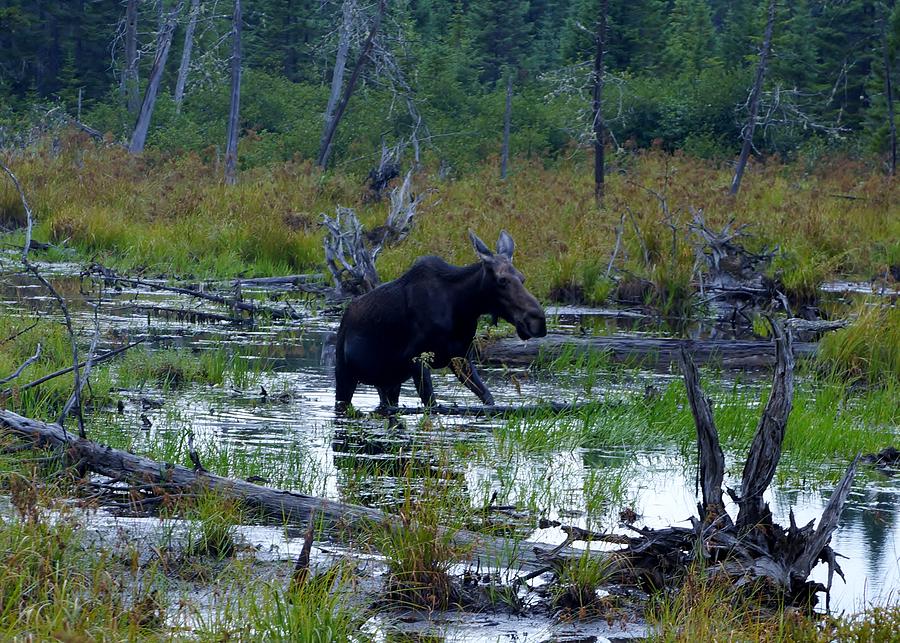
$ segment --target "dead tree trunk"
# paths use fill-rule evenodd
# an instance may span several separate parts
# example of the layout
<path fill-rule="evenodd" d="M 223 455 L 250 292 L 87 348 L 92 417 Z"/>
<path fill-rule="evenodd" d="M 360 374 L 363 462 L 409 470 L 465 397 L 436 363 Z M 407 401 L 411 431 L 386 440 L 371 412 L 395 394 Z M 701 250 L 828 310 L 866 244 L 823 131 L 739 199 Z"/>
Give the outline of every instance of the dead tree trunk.
<path fill-rule="evenodd" d="M 386 0 L 379 0 L 378 7 L 368 35 L 357 60 L 356 64 L 332 119 L 327 123 L 323 138 L 317 163 L 320 167 L 325 168 L 332 152 L 332 142 L 338 126 L 341 120 L 372 48 L 374 39 L 378 32 L 382 20 L 386 11 Z"/>
<path fill-rule="evenodd" d="M 347 58 L 349 53 L 353 18 L 356 10 L 356 0 L 344 0 L 342 7 L 342 18 L 338 40 L 338 44 L 332 78 L 329 98 L 324 115 L 323 129 L 320 141 L 320 152 L 325 149 L 328 134 L 342 90 Z"/>
<path fill-rule="evenodd" d="M 193 43 L 193 37 L 199 13 L 200 0 L 192 0 L 188 24 L 186 28 L 182 53 L 175 90 L 174 97 L 176 108 L 176 113 L 180 113 L 183 99 L 186 82 L 190 66 Z"/>
<path fill-rule="evenodd" d="M 887 23 L 889 19 L 889 15 L 885 7 L 882 28 L 882 46 L 884 70 L 885 95 L 887 104 L 887 112 L 889 132 L 890 166 L 890 175 L 896 176 L 897 158 L 897 141 L 893 99 L 892 75 L 893 71 L 893 67 L 889 50 L 887 34 Z"/>
<path fill-rule="evenodd" d="M 121 81 L 121 89 L 126 98 L 127 106 L 130 113 L 136 114 L 140 106 L 137 47 L 138 0 L 128 0 L 126 8 L 125 29 L 125 65 L 122 72 Z"/>
<path fill-rule="evenodd" d="M 509 151 L 511 120 L 512 98 L 512 91 L 513 79 L 512 72 L 509 72 L 507 80 L 506 99 L 504 117 L 504 125 L 501 158 L 501 168 L 500 179 L 505 180 L 507 176 L 507 170 L 509 158 Z"/>
<path fill-rule="evenodd" d="M 594 162 L 595 198 L 598 203 L 603 201 L 605 186 L 605 159 L 604 155 L 605 127 L 602 112 L 602 94 L 604 82 L 604 57 L 606 45 L 608 0 L 602 0 L 600 4 L 600 15 L 597 22 L 595 38 L 595 53 L 593 75 L 593 94 L 592 109 L 594 144 Z"/>
<path fill-rule="evenodd" d="M 739 191 L 742 178 L 751 149 L 753 137 L 756 125 L 760 99 L 765 78 L 768 58 L 771 50 L 771 44 L 775 18 L 776 0 L 769 0 L 767 21 L 754 84 L 749 99 L 749 107 L 750 113 L 743 131 L 743 142 L 742 147 L 729 193 L 735 195 Z"/>
<path fill-rule="evenodd" d="M 157 37 L 156 53 L 153 66 L 151 70 L 149 83 L 144 96 L 129 147 L 129 153 L 142 153 L 145 144 L 158 92 L 177 22 L 177 17 L 181 10 L 184 0 L 180 0 L 165 19 Z"/>
<path fill-rule="evenodd" d="M 239 111 L 241 76 L 241 39 L 242 25 L 241 4 L 240 0 L 235 0 L 232 28 L 233 34 L 233 45 L 231 65 L 231 99 L 226 147 L 224 168 L 225 174 L 225 183 L 233 186 L 236 182 L 237 151 L 239 128 Z"/>

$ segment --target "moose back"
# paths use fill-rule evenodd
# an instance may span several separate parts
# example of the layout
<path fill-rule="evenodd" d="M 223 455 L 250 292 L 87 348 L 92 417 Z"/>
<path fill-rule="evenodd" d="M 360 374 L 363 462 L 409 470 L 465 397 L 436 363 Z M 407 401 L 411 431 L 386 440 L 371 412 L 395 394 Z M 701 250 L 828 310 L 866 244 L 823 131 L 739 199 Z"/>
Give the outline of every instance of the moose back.
<path fill-rule="evenodd" d="M 524 276 L 512 264 L 514 241 L 505 230 L 501 233 L 494 253 L 470 229 L 469 236 L 480 261 L 467 266 L 452 266 L 436 256 L 420 257 L 404 275 L 375 289 L 351 302 L 344 313 L 338 333 L 335 358 L 336 409 L 347 408 L 359 383 L 372 385 L 378 390 L 381 408 L 398 406 L 401 385 L 412 377 L 419 396 L 426 407 L 435 403 L 430 369 L 449 366 L 460 380 L 487 405 L 494 405 L 493 397 L 473 365 L 472 345 L 479 317 L 486 315 L 502 318 L 515 326 L 518 335 L 522 340 L 546 335 L 545 313 L 537 300 L 524 286 Z"/>

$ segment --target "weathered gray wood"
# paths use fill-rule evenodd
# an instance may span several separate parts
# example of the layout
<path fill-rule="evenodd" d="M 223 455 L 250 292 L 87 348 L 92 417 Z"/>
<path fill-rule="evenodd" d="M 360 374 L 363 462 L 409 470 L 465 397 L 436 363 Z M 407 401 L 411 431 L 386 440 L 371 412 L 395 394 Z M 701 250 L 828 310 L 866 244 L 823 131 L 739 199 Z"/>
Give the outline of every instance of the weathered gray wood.
<path fill-rule="evenodd" d="M 759 57 L 755 80 L 748 100 L 750 112 L 743 131 L 743 140 L 742 147 L 729 193 L 733 195 L 738 193 L 742 178 L 751 149 L 753 136 L 757 123 L 757 118 L 762 90 L 767 68 L 768 59 L 771 49 L 772 37 L 775 19 L 776 0 L 769 0 L 768 13 L 763 42 Z"/>
<path fill-rule="evenodd" d="M 108 271 L 104 272 L 102 266 L 96 266 L 96 270 L 100 271 L 102 278 L 108 281 L 116 282 L 138 287 L 145 287 L 150 289 L 181 294 L 224 305 L 235 310 L 248 312 L 252 314 L 265 314 L 270 315 L 274 318 L 295 320 L 303 318 L 300 313 L 289 307 L 278 308 L 255 303 L 221 295 L 199 291 L 195 289 L 166 285 L 135 278 L 122 277 Z"/>
<path fill-rule="evenodd" d="M 680 362 L 689 401 L 697 430 L 699 459 L 699 479 L 702 492 L 702 518 L 704 522 L 710 522 L 724 513 L 724 508 L 722 486 L 724 478 L 725 463 L 712 413 L 710 401 L 701 389 L 698 371 L 694 363 L 683 347 L 680 351 Z"/>
<path fill-rule="evenodd" d="M 695 362 L 702 363 L 715 361 L 727 368 L 742 368 L 771 366 L 775 361 L 775 349 L 771 342 L 759 340 L 696 340 L 658 337 L 610 336 L 585 337 L 561 333 L 550 333 L 546 337 L 531 339 L 526 342 L 513 338 L 507 338 L 484 342 L 480 349 L 480 359 L 483 364 L 529 365 L 539 358 L 552 359 L 572 348 L 577 355 L 590 351 L 606 351 L 614 361 L 637 361 L 663 368 L 678 362 L 680 349 L 684 348 Z M 795 356 L 811 356 L 815 354 L 818 343 L 794 343 L 793 350 Z"/>
<path fill-rule="evenodd" d="M 593 75 L 592 117 L 593 121 L 592 126 L 594 137 L 594 161 L 595 197 L 598 203 L 602 202 L 604 196 L 605 182 L 605 158 L 604 154 L 605 132 L 605 127 L 602 109 L 602 95 L 605 77 L 604 61 L 605 51 L 607 44 L 607 28 L 608 0 L 601 0 L 600 4 L 595 36 L 595 50 Z"/>
<path fill-rule="evenodd" d="M 327 138 L 334 119 L 335 111 L 340 98 L 349 50 L 353 19 L 356 11 L 356 0 L 344 0 L 342 4 L 342 19 L 339 31 L 337 50 L 335 56 L 335 64 L 333 69 L 330 92 L 323 119 L 323 129 L 320 141 L 320 150 L 324 150 L 327 143 Z"/>
<path fill-rule="evenodd" d="M 513 75 L 511 71 L 507 75 L 507 82 L 504 119 L 503 135 L 501 153 L 501 167 L 500 176 L 501 180 L 507 179 L 507 171 L 509 159 L 509 150 L 511 123 L 512 99 Z"/>
<path fill-rule="evenodd" d="M 129 146 L 129 152 L 136 153 L 143 151 L 163 74 L 177 23 L 177 17 L 181 10 L 184 0 L 179 0 L 175 6 L 165 19 L 160 29 L 157 39 L 156 53 L 148 84 Z"/>
<path fill-rule="evenodd" d="M 259 517 L 279 526 L 288 523 L 307 526 L 312 513 L 327 527 L 337 533 L 364 533 L 374 525 L 396 528 L 403 523 L 398 517 L 373 509 L 287 491 L 277 490 L 252 483 L 168 463 L 163 463 L 74 436 L 58 425 L 26 418 L 8 410 L 0 410 L 0 427 L 14 437 L 28 441 L 36 446 L 63 450 L 68 461 L 78 463 L 95 473 L 128 483 L 153 486 L 157 484 L 164 485 L 167 492 L 202 489 L 215 492 L 236 500 L 258 513 Z M 479 558 L 484 565 L 505 565 L 513 569 L 532 570 L 547 565 L 537 552 L 544 544 L 527 541 L 514 541 L 464 530 L 454 531 L 454 542 L 468 550 L 471 558 Z M 564 547 L 557 554 L 561 556 L 578 556 L 582 552 Z"/>
<path fill-rule="evenodd" d="M 60 369 L 19 387 L 16 389 L 21 392 L 37 386 L 57 377 L 67 374 L 75 370 L 75 366 Z M 106 361 L 119 354 L 127 350 L 144 342 L 146 340 L 142 339 L 137 341 L 116 349 L 94 358 L 93 363 L 95 364 Z M 12 393 L 12 389 L 7 388 L 0 391 L 0 397 L 6 396 Z M 85 367 L 88 362 L 80 362 L 77 366 L 79 369 Z"/>
<path fill-rule="evenodd" d="M 226 185 L 232 185 L 236 183 L 238 137 L 239 139 L 239 109 L 242 65 L 241 60 L 241 44 L 242 22 L 241 4 L 240 0 L 234 0 L 234 11 L 232 23 L 231 91 L 231 95 L 228 126 L 224 167 Z"/>
<path fill-rule="evenodd" d="M 379 412 L 386 415 L 415 415 L 419 414 L 446 415 L 465 417 L 490 417 L 510 415 L 518 415 L 549 411 L 557 413 L 574 412 L 591 409 L 598 409 L 611 404 L 601 400 L 587 402 L 571 403 L 557 402 L 553 401 L 529 405 L 486 405 L 482 406 L 466 405 L 446 405 L 438 404 L 427 408 L 423 407 L 391 407 L 383 408 Z"/>
<path fill-rule="evenodd" d="M 375 16 L 370 27 L 369 33 L 364 43 L 351 75 L 343 92 L 342 97 L 331 120 L 327 125 L 322 139 L 322 143 L 317 163 L 322 168 L 326 168 L 332 152 L 332 145 L 333 139 L 354 90 L 359 77 L 371 51 L 374 39 L 380 28 L 381 23 L 387 8 L 385 0 L 379 0 Z"/>
<path fill-rule="evenodd" d="M 764 521 L 769 523 L 772 517 L 762 496 L 771 482 L 780 459 L 782 446 L 789 416 L 792 408 L 794 359 L 791 334 L 783 329 L 779 323 L 770 320 L 775 340 L 776 364 L 770 396 L 760 420 L 743 470 L 737 524 L 739 529 L 746 530 Z"/>
<path fill-rule="evenodd" d="M 193 45 L 193 38 L 199 14 L 200 0 L 192 0 L 188 23 L 185 31 L 181 62 L 179 68 L 174 95 L 174 100 L 176 108 L 176 113 L 180 113 L 182 105 L 187 77 L 189 72 Z"/>

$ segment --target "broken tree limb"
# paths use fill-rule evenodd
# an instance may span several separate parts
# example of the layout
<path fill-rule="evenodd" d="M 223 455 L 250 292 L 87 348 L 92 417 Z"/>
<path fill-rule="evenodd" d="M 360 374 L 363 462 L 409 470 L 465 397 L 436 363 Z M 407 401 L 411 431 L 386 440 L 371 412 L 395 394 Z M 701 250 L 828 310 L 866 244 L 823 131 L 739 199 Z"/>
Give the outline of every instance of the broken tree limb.
<path fill-rule="evenodd" d="M 35 354 L 28 358 L 10 375 L 0 380 L 0 385 L 5 384 L 18 378 L 24 370 L 38 359 L 40 358 L 42 348 L 40 343 L 37 343 Z"/>
<path fill-rule="evenodd" d="M 24 391 L 71 372 L 76 369 L 74 365 L 51 373 L 17 388 L 18 391 Z M 92 360 L 94 365 L 108 360 L 117 355 L 146 341 L 144 338 L 116 349 L 112 350 Z M 6 396 L 12 393 L 12 389 L 8 389 L 0 390 L 0 397 Z M 77 365 L 80 369 L 86 366 L 86 362 L 82 362 Z"/>
<path fill-rule="evenodd" d="M 699 480 L 702 492 L 701 518 L 706 524 L 724 513 L 722 486 L 724 478 L 725 463 L 713 417 L 710 401 L 701 389 L 697 368 L 683 347 L 680 348 L 680 363 L 691 408 L 695 421 L 697 432 L 699 460 L 698 464 Z"/>
<path fill-rule="evenodd" d="M 764 493 L 770 484 L 781 456 L 781 451 L 788 420 L 792 407 L 794 358 L 790 331 L 785 331 L 779 323 L 769 317 L 769 323 L 774 334 L 776 354 L 776 367 L 769 399 L 761 417 L 743 470 L 737 524 L 738 529 L 747 529 L 763 522 L 771 522 L 771 515 L 763 498 Z"/>
<path fill-rule="evenodd" d="M 103 279 L 109 282 L 126 284 L 136 287 L 142 287 L 154 290 L 176 293 L 224 305 L 238 311 L 248 312 L 252 314 L 266 314 L 278 319 L 296 320 L 301 319 L 302 315 L 289 306 L 281 308 L 270 307 L 230 297 L 205 292 L 189 288 L 161 284 L 136 278 L 123 277 L 113 274 L 102 267 L 95 265 L 91 267 L 91 272 L 99 272 Z"/>
<path fill-rule="evenodd" d="M 598 409 L 609 405 L 609 402 L 599 401 L 573 403 L 553 402 L 530 405 L 487 405 L 483 406 L 465 405 L 443 405 L 439 404 L 428 407 L 387 407 L 380 410 L 384 415 L 415 415 L 419 414 L 448 415 L 470 417 L 489 417 L 509 415 L 519 415 L 537 412 L 548 411 L 559 413 L 575 412 L 590 409 Z"/>
<path fill-rule="evenodd" d="M 48 448 L 62 451 L 69 462 L 79 463 L 92 472 L 128 483 L 153 486 L 165 485 L 166 492 L 186 492 L 201 490 L 217 493 L 241 503 L 249 509 L 257 512 L 260 518 L 277 525 L 292 524 L 306 526 L 314 512 L 323 526 L 339 533 L 364 533 L 373 526 L 381 525 L 390 528 L 399 528 L 400 518 L 379 510 L 267 487 L 173 464 L 159 462 L 75 436 L 63 430 L 59 425 L 26 418 L 11 411 L 0 409 L 0 429 L 14 437 L 32 444 L 37 448 Z M 469 556 L 489 565 L 500 565 L 527 571 L 546 566 L 535 549 L 545 545 L 530 541 L 514 541 L 464 530 L 453 531 L 455 543 L 469 552 Z M 563 547 L 556 555 L 579 556 L 583 551 Z"/>

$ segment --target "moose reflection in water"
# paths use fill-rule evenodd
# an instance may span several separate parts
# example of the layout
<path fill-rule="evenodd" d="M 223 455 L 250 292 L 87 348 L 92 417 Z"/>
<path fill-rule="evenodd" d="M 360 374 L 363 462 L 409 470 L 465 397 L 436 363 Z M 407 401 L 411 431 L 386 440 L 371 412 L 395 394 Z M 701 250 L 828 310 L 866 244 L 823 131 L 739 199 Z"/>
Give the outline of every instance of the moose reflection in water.
<path fill-rule="evenodd" d="M 501 231 L 495 254 L 470 230 L 469 235 L 480 261 L 464 267 L 453 266 L 436 256 L 420 257 L 405 274 L 352 301 L 345 312 L 338 332 L 335 355 L 336 408 L 343 411 L 350 402 L 359 383 L 376 386 L 382 408 L 398 405 L 401 384 L 412 377 L 423 404 L 429 406 L 435 403 L 430 369 L 450 366 L 458 379 L 485 404 L 494 405 L 493 397 L 476 370 L 473 362 L 472 345 L 479 317 L 489 315 L 502 318 L 515 326 L 518 335 L 522 340 L 546 335 L 545 313 L 537 300 L 524 286 L 524 276 L 512 264 L 514 241 L 506 231 Z"/>

